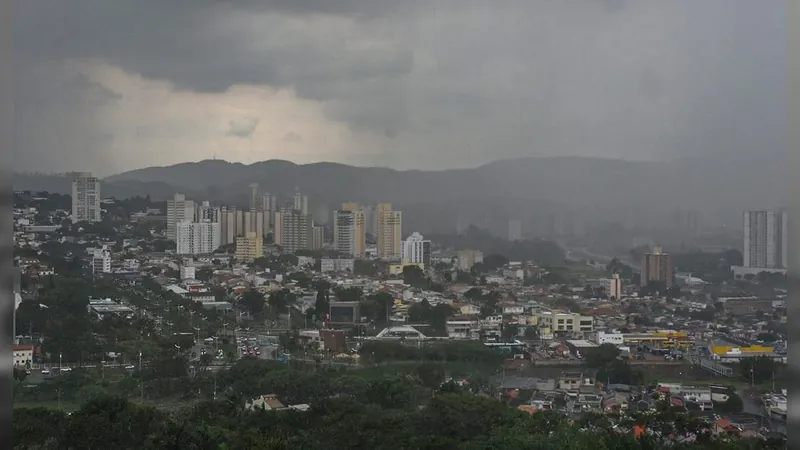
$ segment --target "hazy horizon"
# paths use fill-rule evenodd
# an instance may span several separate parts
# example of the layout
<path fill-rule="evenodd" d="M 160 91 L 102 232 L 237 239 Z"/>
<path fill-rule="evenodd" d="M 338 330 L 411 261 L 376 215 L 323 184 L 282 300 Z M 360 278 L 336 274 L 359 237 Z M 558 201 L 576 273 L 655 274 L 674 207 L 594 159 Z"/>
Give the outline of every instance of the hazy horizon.
<path fill-rule="evenodd" d="M 787 148 L 786 113 L 786 1 L 753 2 L 738 0 L 651 2 L 611 0 L 592 2 L 512 1 L 499 5 L 488 2 L 447 3 L 418 1 L 352 0 L 333 3 L 314 0 L 271 5 L 254 2 L 185 2 L 65 0 L 44 3 L 15 0 L 14 31 L 16 86 L 15 171 L 58 173 L 87 170 L 104 177 L 130 170 L 217 158 L 246 164 L 279 158 L 297 163 L 330 162 L 363 167 L 435 170 L 478 167 L 490 162 L 523 157 L 582 156 L 641 161 L 667 161 L 690 155 L 783 154 Z"/>

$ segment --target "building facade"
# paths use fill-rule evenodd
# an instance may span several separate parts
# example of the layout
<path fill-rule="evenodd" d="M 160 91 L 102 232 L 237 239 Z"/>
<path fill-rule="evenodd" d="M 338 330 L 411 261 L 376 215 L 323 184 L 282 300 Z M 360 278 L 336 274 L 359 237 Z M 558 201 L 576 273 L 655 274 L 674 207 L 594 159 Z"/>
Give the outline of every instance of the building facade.
<path fill-rule="evenodd" d="M 640 286 L 645 287 L 649 286 L 651 282 L 655 282 L 662 283 L 668 289 L 674 285 L 675 274 L 671 255 L 662 252 L 661 247 L 655 247 L 652 252 L 643 254 L 641 269 Z"/>
<path fill-rule="evenodd" d="M 743 256 L 744 267 L 751 268 L 778 269 L 786 269 L 788 256 L 787 237 L 788 231 L 787 214 L 783 211 L 765 211 L 748 211 L 744 213 L 744 235 Z"/>
<path fill-rule="evenodd" d="M 244 236 L 240 236 L 236 238 L 236 244 L 235 255 L 237 260 L 241 262 L 251 262 L 259 258 L 263 257 L 263 237 L 258 235 L 255 233 L 250 233 Z"/>
<path fill-rule="evenodd" d="M 187 221 L 193 221 L 195 218 L 195 203 L 191 200 L 187 200 L 184 195 L 180 193 L 175 193 L 172 199 L 167 201 L 167 229 L 166 231 L 167 239 L 176 241 L 177 233 L 177 227 L 179 223 Z"/>
<path fill-rule="evenodd" d="M 342 204 L 342 209 L 334 212 L 334 221 L 333 225 L 334 235 L 334 249 L 339 253 L 355 257 L 363 257 L 365 254 L 366 240 L 365 217 L 364 213 L 357 205 L 349 203 Z"/>
<path fill-rule="evenodd" d="M 221 237 L 220 224 L 206 220 L 199 222 L 181 221 L 176 226 L 176 253 L 180 255 L 188 255 L 209 254 L 214 252 L 221 244 Z"/>
<path fill-rule="evenodd" d="M 309 235 L 311 228 L 311 217 L 307 214 L 302 214 L 301 210 L 290 208 L 283 208 L 276 216 L 276 226 L 275 241 L 285 253 L 293 253 L 300 249 L 305 250 L 310 248 L 310 242 Z"/>
<path fill-rule="evenodd" d="M 423 235 L 417 232 L 413 232 L 407 239 L 402 242 L 401 249 L 401 260 L 403 263 L 418 264 L 423 264 L 425 268 L 430 266 L 431 256 L 431 241 L 424 239 Z"/>
<path fill-rule="evenodd" d="M 74 179 L 72 183 L 72 217 L 73 223 L 80 222 L 101 222 L 101 198 L 100 181 L 90 173 L 79 173 Z"/>
<path fill-rule="evenodd" d="M 379 203 L 376 208 L 377 220 L 377 237 L 376 235 L 378 257 L 384 259 L 398 259 L 401 257 L 402 215 L 401 211 L 393 211 L 391 203 Z"/>

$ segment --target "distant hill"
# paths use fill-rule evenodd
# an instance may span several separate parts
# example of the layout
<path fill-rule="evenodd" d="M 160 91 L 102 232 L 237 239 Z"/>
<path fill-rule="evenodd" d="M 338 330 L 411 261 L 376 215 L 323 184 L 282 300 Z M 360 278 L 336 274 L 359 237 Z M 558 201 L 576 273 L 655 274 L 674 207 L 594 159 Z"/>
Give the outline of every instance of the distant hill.
<path fill-rule="evenodd" d="M 781 158 L 763 156 L 731 155 L 730 156 L 685 158 L 670 162 L 642 162 L 580 157 L 528 158 L 498 161 L 473 169 L 430 171 L 401 171 L 384 168 L 357 167 L 333 163 L 296 164 L 281 160 L 271 160 L 248 165 L 215 160 L 139 169 L 111 176 L 103 180 L 103 195 L 120 197 L 150 194 L 152 198 L 162 200 L 179 191 L 197 199 L 243 204 L 247 201 L 250 183 L 258 182 L 262 191 L 288 196 L 298 189 L 309 196 L 314 204 L 324 204 L 332 207 L 344 201 L 371 203 L 389 201 L 408 211 L 413 210 L 420 229 L 441 229 L 440 223 L 453 228 L 458 217 L 464 214 L 526 218 L 556 211 L 574 211 L 585 218 L 602 217 L 607 221 L 666 221 L 676 209 L 695 210 L 722 223 L 738 223 L 741 211 L 748 208 L 772 208 L 786 204 L 786 190 L 783 182 L 788 174 Z M 14 189 L 42 190 L 70 193 L 70 179 L 62 175 L 15 174 Z"/>

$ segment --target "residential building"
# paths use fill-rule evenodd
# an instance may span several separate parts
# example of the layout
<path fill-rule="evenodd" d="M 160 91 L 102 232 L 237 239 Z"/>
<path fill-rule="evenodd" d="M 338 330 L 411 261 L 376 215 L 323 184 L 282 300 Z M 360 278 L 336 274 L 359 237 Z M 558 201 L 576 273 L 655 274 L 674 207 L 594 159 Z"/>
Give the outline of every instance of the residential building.
<path fill-rule="evenodd" d="M 200 222 L 181 221 L 176 226 L 176 253 L 180 255 L 188 255 L 209 254 L 214 252 L 221 244 L 221 239 L 220 224 L 205 220 Z"/>
<path fill-rule="evenodd" d="M 377 237 L 376 235 L 378 257 L 385 259 L 399 259 L 401 255 L 402 215 L 401 211 L 393 211 L 391 203 L 379 203 L 376 208 L 377 220 Z"/>
<path fill-rule="evenodd" d="M 298 250 L 310 248 L 310 242 L 309 235 L 311 228 L 311 216 L 307 214 L 302 214 L 301 210 L 289 208 L 283 208 L 276 214 L 275 237 L 275 243 L 280 246 L 283 252 L 288 253 L 294 253 Z"/>
<path fill-rule="evenodd" d="M 322 226 L 318 226 L 314 225 L 316 226 L 312 226 L 311 235 L 310 250 L 318 250 L 323 248 L 324 244 L 324 229 Z"/>
<path fill-rule="evenodd" d="M 482 263 L 483 259 L 483 252 L 476 250 L 461 250 L 457 252 L 457 257 L 458 269 L 462 271 L 469 271 L 474 265 L 478 263 Z"/>
<path fill-rule="evenodd" d="M 179 193 L 175 193 L 172 199 L 167 201 L 167 229 L 166 231 L 167 239 L 175 241 L 177 236 L 177 227 L 179 223 L 187 221 L 192 222 L 195 217 L 195 206 L 193 200 L 186 200 L 185 195 Z"/>
<path fill-rule="evenodd" d="M 259 187 L 258 183 L 251 183 L 249 186 L 251 190 L 250 203 L 250 211 L 256 211 L 260 205 L 259 191 Z"/>
<path fill-rule="evenodd" d="M 13 359 L 13 367 L 24 367 L 28 366 L 33 362 L 34 348 L 32 345 L 12 345 Z"/>
<path fill-rule="evenodd" d="M 334 212 L 334 222 L 333 226 L 334 236 L 334 249 L 340 253 L 355 257 L 361 257 L 365 256 L 366 239 L 365 218 L 364 213 L 357 204 L 351 203 L 343 203 L 341 209 Z"/>
<path fill-rule="evenodd" d="M 782 211 L 748 211 L 744 213 L 744 237 L 743 256 L 744 268 L 784 269 L 787 267 L 788 251 L 787 243 L 788 225 L 786 212 Z"/>
<path fill-rule="evenodd" d="M 604 286 L 605 292 L 609 299 L 613 299 L 617 300 L 621 299 L 623 293 L 622 282 L 618 273 L 613 273 L 610 279 L 606 279 Z"/>
<path fill-rule="evenodd" d="M 241 262 L 251 262 L 263 256 L 263 237 L 258 235 L 255 233 L 250 233 L 244 236 L 240 236 L 236 238 L 236 244 L 235 255 L 237 260 Z"/>
<path fill-rule="evenodd" d="M 402 242 L 401 250 L 402 249 L 401 259 L 404 264 L 423 264 L 425 268 L 430 266 L 431 252 L 431 241 L 424 239 L 423 235 L 417 232 L 413 232 L 406 240 Z"/>
<path fill-rule="evenodd" d="M 111 273 L 111 253 L 107 246 L 103 246 L 102 248 L 93 250 L 92 260 L 92 273 L 94 274 Z"/>
<path fill-rule="evenodd" d="M 293 198 L 293 209 L 300 211 L 300 214 L 305 215 L 309 215 L 308 202 L 308 197 L 298 192 L 296 192 Z"/>
<path fill-rule="evenodd" d="M 72 219 L 73 223 L 85 221 L 88 222 L 101 222 L 101 198 L 100 181 L 90 173 L 78 173 L 72 183 Z"/>
<path fill-rule="evenodd" d="M 348 258 L 321 258 L 320 271 L 324 273 L 325 272 L 348 272 L 352 273 L 354 269 L 354 259 Z"/>
<path fill-rule="evenodd" d="M 646 253 L 643 255 L 641 267 L 641 277 L 640 285 L 645 288 L 652 282 L 661 283 L 667 289 L 671 288 L 674 284 L 674 269 L 671 255 L 662 252 L 661 247 L 655 247 L 652 252 Z"/>

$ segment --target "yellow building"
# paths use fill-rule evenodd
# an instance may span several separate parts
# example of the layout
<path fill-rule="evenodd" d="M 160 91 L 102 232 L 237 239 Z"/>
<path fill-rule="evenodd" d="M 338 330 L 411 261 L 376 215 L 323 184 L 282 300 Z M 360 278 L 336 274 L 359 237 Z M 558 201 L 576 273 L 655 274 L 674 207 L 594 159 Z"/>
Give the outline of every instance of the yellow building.
<path fill-rule="evenodd" d="M 774 347 L 754 345 L 744 347 L 728 346 L 722 345 L 724 346 L 715 346 L 711 347 L 711 351 L 716 355 L 721 356 L 746 355 L 754 355 L 770 354 L 774 353 Z"/>
<path fill-rule="evenodd" d="M 385 259 L 398 259 L 401 255 L 402 225 L 402 213 L 399 211 L 393 211 L 391 203 L 381 203 L 377 205 L 376 213 L 377 215 L 377 249 L 378 257 Z"/>
<path fill-rule="evenodd" d="M 235 256 L 238 261 L 243 262 L 251 262 L 254 260 L 263 256 L 263 238 L 256 233 L 252 232 L 236 238 L 236 243 Z"/>

